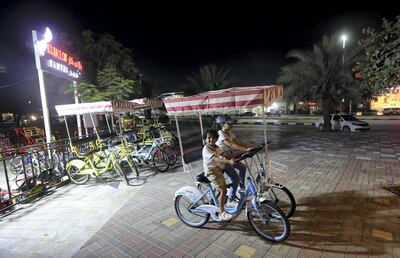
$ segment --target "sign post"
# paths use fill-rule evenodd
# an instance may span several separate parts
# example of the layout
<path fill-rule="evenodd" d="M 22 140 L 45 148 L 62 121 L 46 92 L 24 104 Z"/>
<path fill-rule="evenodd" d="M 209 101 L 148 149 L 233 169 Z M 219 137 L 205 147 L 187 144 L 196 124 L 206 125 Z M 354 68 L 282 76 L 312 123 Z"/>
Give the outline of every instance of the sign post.
<path fill-rule="evenodd" d="M 76 82 L 80 79 L 82 71 L 82 66 L 81 62 L 71 55 L 57 47 L 54 46 L 50 43 L 52 39 L 52 34 L 49 28 L 46 28 L 46 31 L 42 40 L 37 40 L 37 33 L 34 29 L 32 33 L 36 66 L 38 73 L 42 106 L 43 114 L 45 125 L 46 140 L 49 144 L 51 140 L 51 132 L 49 114 L 45 89 L 43 75 L 43 71 L 74 82 L 73 83 L 75 88 L 74 92 L 75 103 L 79 103 L 76 88 Z M 77 114 L 77 119 L 78 133 L 79 137 L 82 137 L 80 116 Z"/>
<path fill-rule="evenodd" d="M 49 113 L 45 88 L 44 81 L 43 73 L 41 67 L 39 50 L 37 37 L 37 33 L 34 29 L 32 32 L 35 59 L 37 71 L 38 71 L 38 77 L 39 81 L 40 93 L 42 105 L 42 109 L 44 121 L 46 138 L 46 143 L 50 144 L 51 140 L 51 129 L 50 124 Z"/>

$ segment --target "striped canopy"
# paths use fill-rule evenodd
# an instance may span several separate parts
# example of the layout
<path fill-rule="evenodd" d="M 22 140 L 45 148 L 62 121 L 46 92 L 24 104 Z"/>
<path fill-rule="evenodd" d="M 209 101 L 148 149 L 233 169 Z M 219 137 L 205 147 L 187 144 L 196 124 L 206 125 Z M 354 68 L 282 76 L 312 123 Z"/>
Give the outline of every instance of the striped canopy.
<path fill-rule="evenodd" d="M 269 86 L 238 87 L 214 91 L 203 92 L 197 95 L 186 97 L 163 100 L 166 108 L 169 115 L 187 115 L 199 113 L 224 112 L 222 113 L 234 112 L 240 108 L 244 108 L 267 105 L 277 98 L 282 97 L 283 93 L 283 89 L 282 85 L 273 85 Z"/>
<path fill-rule="evenodd" d="M 90 114 L 120 112 L 128 112 L 136 110 L 140 110 L 153 108 L 157 108 L 161 106 L 163 101 L 144 98 L 142 99 L 136 99 L 129 101 L 114 100 L 112 101 L 103 101 L 88 103 L 71 104 L 63 105 L 57 105 L 55 106 L 58 116 L 62 116 L 82 114 Z"/>
<path fill-rule="evenodd" d="M 141 106 L 138 106 L 134 109 L 146 109 L 159 108 L 163 106 L 163 104 L 162 100 L 157 99 L 153 99 L 143 98 L 141 99 L 135 99 L 128 102 L 131 102 L 139 105 Z"/>

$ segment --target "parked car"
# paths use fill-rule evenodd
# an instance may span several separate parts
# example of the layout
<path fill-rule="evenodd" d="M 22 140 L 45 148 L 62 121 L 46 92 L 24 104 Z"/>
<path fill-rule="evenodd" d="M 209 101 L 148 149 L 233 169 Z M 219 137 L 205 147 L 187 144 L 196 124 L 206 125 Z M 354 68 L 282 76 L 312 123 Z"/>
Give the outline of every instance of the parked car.
<path fill-rule="evenodd" d="M 244 112 L 244 113 L 237 115 L 240 117 L 251 117 L 255 116 L 255 113 L 251 112 Z"/>
<path fill-rule="evenodd" d="M 376 109 L 374 110 L 364 110 L 360 111 L 361 113 L 361 115 L 368 116 L 379 115 L 377 116 L 383 115 L 382 111 Z"/>
<path fill-rule="evenodd" d="M 332 130 L 349 131 L 353 131 L 369 130 L 370 126 L 367 122 L 358 120 L 358 119 L 353 116 L 345 114 L 331 114 L 330 116 L 330 120 L 332 128 L 331 127 Z M 324 117 L 321 117 L 316 120 L 315 125 L 315 126 L 321 130 L 323 130 L 324 121 Z"/>
<path fill-rule="evenodd" d="M 384 108 L 383 110 L 383 114 L 386 115 L 399 115 L 400 113 L 400 108 Z"/>

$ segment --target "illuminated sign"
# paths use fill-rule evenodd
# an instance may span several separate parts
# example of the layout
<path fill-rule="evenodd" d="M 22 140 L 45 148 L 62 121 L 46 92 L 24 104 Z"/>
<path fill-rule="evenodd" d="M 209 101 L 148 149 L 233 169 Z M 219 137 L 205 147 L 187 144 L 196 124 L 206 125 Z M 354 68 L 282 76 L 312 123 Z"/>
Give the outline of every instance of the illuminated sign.
<path fill-rule="evenodd" d="M 47 47 L 44 55 L 40 57 L 41 65 L 42 70 L 67 79 L 77 81 L 80 79 L 83 69 L 81 61 L 77 60 L 77 59 L 66 52 L 48 43 L 47 42 Z"/>

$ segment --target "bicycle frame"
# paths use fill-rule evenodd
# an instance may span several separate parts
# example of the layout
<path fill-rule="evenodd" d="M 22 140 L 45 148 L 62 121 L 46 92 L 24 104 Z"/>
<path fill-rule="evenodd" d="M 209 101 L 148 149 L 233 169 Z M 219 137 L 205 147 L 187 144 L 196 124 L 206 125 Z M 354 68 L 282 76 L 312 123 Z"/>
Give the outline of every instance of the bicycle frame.
<path fill-rule="evenodd" d="M 154 152 L 158 151 L 159 149 L 158 144 L 154 139 L 153 142 L 151 146 L 149 151 L 148 152 L 144 152 L 144 150 L 148 147 L 147 145 L 143 145 L 138 151 L 137 149 L 137 145 L 135 149 L 134 147 L 133 150 L 131 154 L 131 156 L 137 157 L 143 160 L 147 160 L 150 159 Z"/>
<path fill-rule="evenodd" d="M 113 166 L 114 162 L 117 162 L 117 158 L 115 152 L 114 154 L 114 150 L 110 149 L 106 154 L 106 158 L 104 168 L 101 169 L 97 168 L 91 158 L 88 158 L 84 160 L 78 159 L 74 159 L 70 161 L 67 165 L 67 169 L 73 165 L 80 169 L 79 170 L 78 174 L 84 175 L 87 174 L 91 175 L 96 177 L 104 173 L 113 169 Z"/>
<path fill-rule="evenodd" d="M 185 186 L 176 191 L 175 197 L 179 195 L 183 195 L 190 199 L 193 203 L 187 208 L 193 213 L 207 213 L 211 215 L 214 220 L 218 221 L 220 220 L 218 216 L 219 210 L 219 203 L 217 198 L 215 194 L 215 190 L 209 182 L 207 185 L 208 190 L 203 193 L 195 187 L 189 186 Z M 255 184 L 254 179 L 251 175 L 247 177 L 248 181 L 247 186 L 245 192 L 241 194 L 241 198 L 237 207 L 235 208 L 225 208 L 225 211 L 233 215 L 238 214 L 249 196 L 253 196 L 252 200 L 246 204 L 246 211 L 254 207 L 260 219 L 265 223 L 265 219 L 261 216 L 256 203 L 258 194 L 256 185 Z M 216 205 L 204 204 L 194 208 L 191 207 L 196 206 L 200 200 L 204 199 L 209 192 L 213 201 Z"/>

